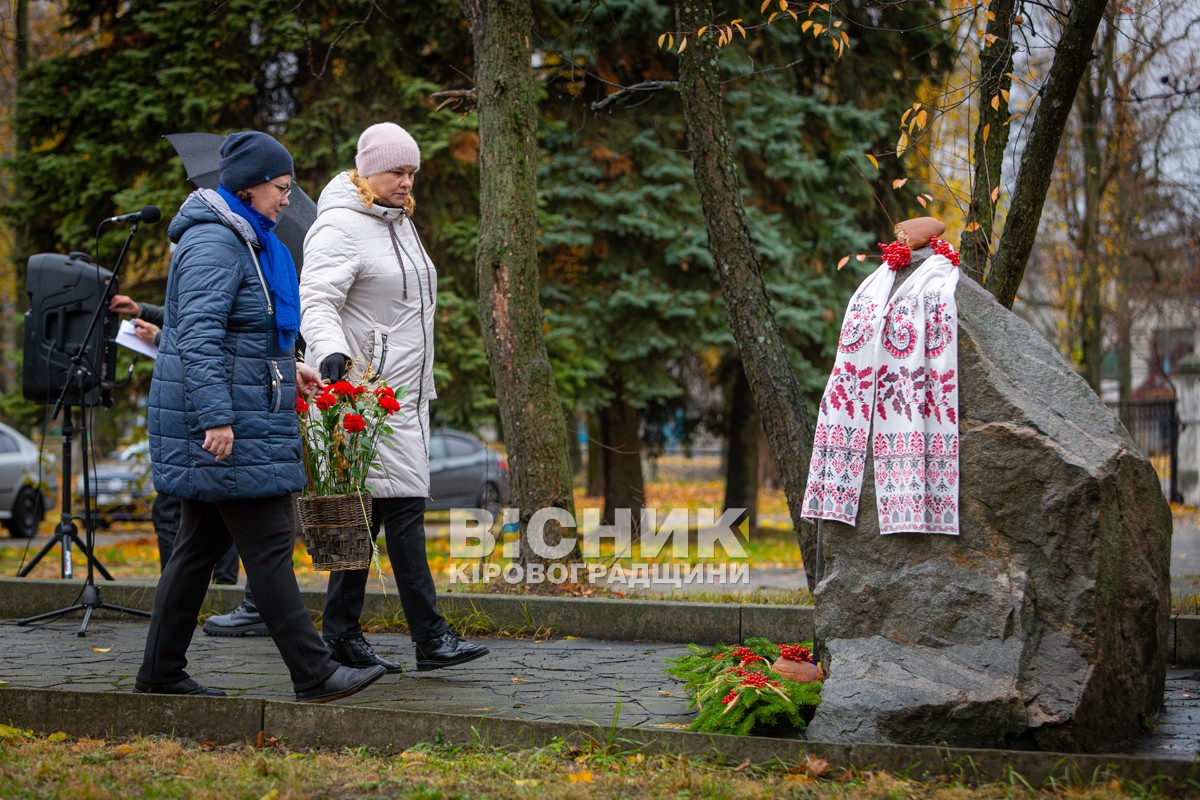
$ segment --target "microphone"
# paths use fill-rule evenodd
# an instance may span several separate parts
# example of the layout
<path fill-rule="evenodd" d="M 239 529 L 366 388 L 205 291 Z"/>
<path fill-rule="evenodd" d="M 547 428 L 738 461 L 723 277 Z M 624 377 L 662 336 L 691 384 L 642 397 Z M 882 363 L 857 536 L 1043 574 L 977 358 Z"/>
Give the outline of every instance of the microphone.
<path fill-rule="evenodd" d="M 154 223 L 160 220 L 162 216 L 161 210 L 155 206 L 145 206 L 140 211 L 112 217 L 103 220 L 101 224 L 130 223 L 144 222 L 148 224 Z"/>

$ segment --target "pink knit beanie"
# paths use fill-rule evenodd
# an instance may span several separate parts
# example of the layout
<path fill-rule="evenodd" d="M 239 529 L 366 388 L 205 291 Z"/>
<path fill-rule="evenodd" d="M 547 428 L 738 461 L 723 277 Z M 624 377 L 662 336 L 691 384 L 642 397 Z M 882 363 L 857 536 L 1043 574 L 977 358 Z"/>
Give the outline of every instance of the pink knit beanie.
<path fill-rule="evenodd" d="M 420 167 L 420 150 L 414 138 L 404 129 L 395 123 L 385 122 L 370 126 L 361 135 L 358 141 L 356 160 L 357 171 L 361 176 L 366 177 L 401 167 Z"/>

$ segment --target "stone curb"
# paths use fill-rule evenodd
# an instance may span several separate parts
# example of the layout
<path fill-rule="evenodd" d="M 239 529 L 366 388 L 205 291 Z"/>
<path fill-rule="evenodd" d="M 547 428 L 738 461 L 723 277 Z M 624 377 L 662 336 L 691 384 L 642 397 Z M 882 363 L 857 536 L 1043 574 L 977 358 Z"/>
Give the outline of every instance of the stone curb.
<path fill-rule="evenodd" d="M 814 612 L 811 606 L 745 605 L 590 598 L 476 594 L 444 594 L 439 597 L 439 608 L 449 617 L 467 618 L 484 614 L 493 624 L 533 629 L 550 628 L 560 635 L 623 641 L 651 641 L 669 643 L 732 643 L 756 636 L 779 641 L 796 641 L 812 638 Z M 0 619 L 19 619 L 76 604 L 83 583 L 79 580 L 0 578 Z M 103 602 L 136 609 L 151 610 L 154 588 L 153 582 L 97 581 Z M 386 595 L 369 587 L 362 618 L 404 618 L 395 591 Z M 242 600 L 242 588 L 213 586 L 209 591 L 204 610 L 213 613 L 225 613 Z M 315 615 L 320 613 L 325 599 L 324 591 L 301 591 L 305 604 Z M 95 618 L 119 616 L 117 612 L 98 610 Z"/>
<path fill-rule="evenodd" d="M 1159 792 L 1194 790 L 1200 766 L 1196 760 L 871 744 L 835 744 L 763 737 L 742 737 L 639 728 L 604 728 L 593 725 L 546 722 L 336 705 L 311 705 L 246 698 L 175 697 L 33 689 L 0 689 L 0 719 L 43 735 L 61 730 L 72 736 L 103 738 L 158 734 L 217 743 L 257 742 L 260 730 L 265 738 L 277 737 L 291 748 L 326 747 L 368 747 L 390 752 L 439 739 L 452 744 L 523 747 L 544 745 L 557 737 L 575 745 L 614 745 L 623 750 L 722 758 L 730 762 L 799 764 L 812 757 L 827 760 L 833 768 L 881 769 L 923 779 L 947 776 L 972 782 L 1008 781 L 1017 775 L 1036 788 L 1051 779 L 1069 785 L 1112 778 L 1152 783 Z"/>
<path fill-rule="evenodd" d="M 813 638 L 814 610 L 811 606 L 753 605 L 617 599 L 476 594 L 444 594 L 439 597 L 439 608 L 451 618 L 483 614 L 497 625 L 553 629 L 556 634 L 608 640 L 707 644 L 740 642 L 749 637 L 762 637 L 774 641 L 799 641 Z M 0 619 L 20 619 L 78 603 L 82 580 L 0 578 Z M 1168 638 L 1168 663 L 1179 666 L 1200 666 L 1200 616 L 1172 616 Z M 97 581 L 103 602 L 144 610 L 152 609 L 154 582 Z M 368 590 L 362 618 L 404 618 L 396 595 Z M 241 587 L 211 587 L 204 608 L 211 613 L 226 613 L 242 600 Z M 325 601 L 323 591 L 301 591 L 306 606 L 317 616 Z M 98 610 L 95 617 L 121 618 L 118 612 Z"/>

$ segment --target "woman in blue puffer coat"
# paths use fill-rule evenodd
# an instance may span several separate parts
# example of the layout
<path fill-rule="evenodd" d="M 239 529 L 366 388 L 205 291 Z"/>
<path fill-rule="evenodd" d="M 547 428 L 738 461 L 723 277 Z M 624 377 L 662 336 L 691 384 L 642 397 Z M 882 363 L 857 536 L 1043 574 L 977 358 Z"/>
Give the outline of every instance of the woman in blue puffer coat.
<path fill-rule="evenodd" d="M 299 325 L 298 280 L 290 254 L 271 231 L 291 192 L 293 161 L 287 150 L 270 136 L 256 131 L 230 134 L 221 147 L 220 188 L 195 192 L 185 202 L 167 232 L 177 246 L 169 271 L 163 330 L 151 388 L 148 419 L 154 486 L 182 500 L 180 525 L 173 552 L 158 583 L 143 660 L 134 688 L 139 692 L 220 696 L 223 692 L 202 686 L 185 673 L 186 656 L 214 564 L 233 542 L 240 554 L 260 612 L 290 672 L 298 702 L 324 702 L 353 694 L 384 675 L 383 667 L 359 669 L 338 665 L 315 629 L 300 596 L 291 561 L 297 524 L 293 494 L 305 485 L 296 408 L 298 387 L 312 393 L 321 383 L 318 372 L 295 361 L 294 345 Z"/>

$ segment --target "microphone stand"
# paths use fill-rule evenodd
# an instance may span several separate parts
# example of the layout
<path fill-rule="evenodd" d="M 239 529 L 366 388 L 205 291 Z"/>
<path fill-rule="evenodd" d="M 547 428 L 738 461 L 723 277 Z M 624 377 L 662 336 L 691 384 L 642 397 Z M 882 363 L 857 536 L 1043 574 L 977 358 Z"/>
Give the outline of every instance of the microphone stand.
<path fill-rule="evenodd" d="M 71 373 L 75 379 L 80 411 L 80 443 L 84 467 L 83 476 L 84 523 L 87 544 L 80 543 L 70 502 L 71 491 L 70 452 L 71 408 L 65 399 L 72 382 L 65 382 L 50 419 L 56 419 L 65 404 L 67 413 L 63 423 L 64 459 L 66 473 L 63 486 L 62 517 L 53 539 L 22 572 L 27 573 L 41 556 L 58 540 L 63 546 L 63 578 L 71 578 L 71 542 L 80 544 L 87 556 L 88 570 L 79 602 L 71 606 L 18 620 L 17 624 L 21 626 L 79 611 L 85 612 L 77 636 L 84 637 L 93 612 L 98 609 L 107 609 L 147 618 L 152 615 L 148 612 L 103 602 L 94 579 L 94 569 L 98 569 L 108 581 L 114 579 L 96 559 L 93 553 L 95 545 L 95 515 L 91 506 L 88 465 L 87 398 L 88 385 L 84 378 L 94 376 L 83 362 L 90 353 L 89 345 L 103 311 L 116 284 L 121 264 L 138 227 L 135 219 L 119 253 L 99 304 L 95 310 L 78 351 L 72 356 Z M 103 374 L 99 387 L 103 393 Z"/>

